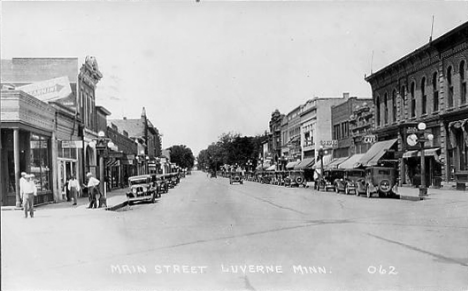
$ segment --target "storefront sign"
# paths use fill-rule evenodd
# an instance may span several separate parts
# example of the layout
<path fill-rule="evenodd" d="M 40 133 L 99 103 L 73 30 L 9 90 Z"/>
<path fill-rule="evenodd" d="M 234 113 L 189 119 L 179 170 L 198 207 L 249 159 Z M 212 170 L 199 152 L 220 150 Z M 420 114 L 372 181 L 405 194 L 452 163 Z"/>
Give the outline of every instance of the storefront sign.
<path fill-rule="evenodd" d="M 83 142 L 81 141 L 62 141 L 62 148 L 83 148 Z"/>
<path fill-rule="evenodd" d="M 69 81 L 68 77 L 64 76 L 65 77 L 61 77 L 40 82 L 34 83 L 27 85 L 18 87 L 15 89 L 23 91 L 37 98 L 42 101 L 52 101 L 63 98 L 68 97 L 72 92 Z"/>
<path fill-rule="evenodd" d="M 367 135 L 363 137 L 363 143 L 375 143 L 377 140 L 377 136 L 375 135 Z"/>
<path fill-rule="evenodd" d="M 329 140 L 327 141 L 320 141 L 320 145 L 324 147 L 334 147 L 338 146 L 338 140 Z"/>

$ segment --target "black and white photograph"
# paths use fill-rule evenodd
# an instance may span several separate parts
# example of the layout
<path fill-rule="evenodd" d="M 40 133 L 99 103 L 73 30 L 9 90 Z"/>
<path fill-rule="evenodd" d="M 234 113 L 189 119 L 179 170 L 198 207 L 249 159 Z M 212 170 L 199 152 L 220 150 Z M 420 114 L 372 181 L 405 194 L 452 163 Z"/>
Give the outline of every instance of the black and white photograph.
<path fill-rule="evenodd" d="M 369 0 L 365 1 L 309 0 L 299 1 L 229 0 L 11 1 L 0 1 L 0 95 L 1 291 L 227 291 L 468 291 L 468 1 L 411 1 Z"/>

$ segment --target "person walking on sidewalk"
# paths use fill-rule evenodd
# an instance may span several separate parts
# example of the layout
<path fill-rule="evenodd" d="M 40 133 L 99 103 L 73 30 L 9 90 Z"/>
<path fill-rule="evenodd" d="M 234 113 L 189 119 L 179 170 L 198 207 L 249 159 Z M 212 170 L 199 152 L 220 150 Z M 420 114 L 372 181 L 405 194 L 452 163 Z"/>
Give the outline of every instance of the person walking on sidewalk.
<path fill-rule="evenodd" d="M 21 200 L 23 199 L 24 193 L 24 186 L 27 181 L 26 177 L 27 175 L 27 173 L 25 172 L 21 172 L 21 178 L 19 180 L 19 187 Z"/>
<path fill-rule="evenodd" d="M 28 209 L 32 219 L 34 216 L 34 197 L 37 196 L 37 189 L 35 184 L 32 178 L 34 178 L 34 175 L 30 174 L 25 176 L 26 180 L 24 184 L 23 185 L 23 198 L 22 196 L 23 201 L 23 205 L 26 219 L 28 216 Z"/>
<path fill-rule="evenodd" d="M 79 182 L 76 179 L 74 175 L 73 174 L 68 182 L 68 189 L 70 193 L 70 194 L 73 198 L 74 203 L 73 204 L 73 205 L 77 205 L 77 194 L 80 190 Z"/>
<path fill-rule="evenodd" d="M 88 192 L 90 203 L 88 208 L 97 208 L 97 201 L 96 192 L 98 192 L 100 194 L 98 186 L 99 186 L 100 182 L 99 180 L 93 177 L 92 173 L 88 173 L 87 176 L 88 180 L 87 189 L 88 187 Z"/>

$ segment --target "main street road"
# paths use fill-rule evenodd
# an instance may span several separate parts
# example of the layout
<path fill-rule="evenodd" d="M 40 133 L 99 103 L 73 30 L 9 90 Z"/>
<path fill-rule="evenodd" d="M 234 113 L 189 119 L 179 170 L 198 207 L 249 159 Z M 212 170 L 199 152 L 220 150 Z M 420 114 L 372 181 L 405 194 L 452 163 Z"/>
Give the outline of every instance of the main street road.
<path fill-rule="evenodd" d="M 2 211 L 2 290 L 265 290 L 468 290 L 468 203 L 445 200 L 431 200 L 415 202 L 392 199 L 371 199 L 332 193 L 317 192 L 309 188 L 287 188 L 250 182 L 232 185 L 224 178 L 208 178 L 204 173 L 194 172 L 154 204 L 139 204 L 123 208 L 117 212 L 98 210 L 37 208 L 35 219 L 24 219 L 20 211 Z"/>

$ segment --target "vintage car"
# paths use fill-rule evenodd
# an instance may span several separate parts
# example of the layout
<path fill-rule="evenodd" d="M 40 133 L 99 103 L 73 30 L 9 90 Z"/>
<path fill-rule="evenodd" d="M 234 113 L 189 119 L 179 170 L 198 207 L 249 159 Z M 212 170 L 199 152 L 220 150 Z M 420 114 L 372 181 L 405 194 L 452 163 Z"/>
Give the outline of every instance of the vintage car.
<path fill-rule="evenodd" d="M 335 179 L 334 184 L 335 182 L 335 191 L 338 193 L 342 191 L 347 195 L 351 193 L 351 192 L 358 196 L 360 192 L 364 193 L 362 189 L 362 183 L 365 179 L 365 171 L 362 169 L 345 169 L 343 172 L 343 177 L 341 178 Z"/>
<path fill-rule="evenodd" d="M 344 176 L 344 171 L 341 169 L 329 169 L 324 171 L 323 176 L 318 178 L 317 181 L 316 185 L 316 189 L 322 191 L 328 191 L 330 188 L 332 191 L 336 191 L 336 181 L 342 179 Z"/>
<path fill-rule="evenodd" d="M 393 188 L 396 187 L 397 178 L 396 177 L 396 169 L 391 167 L 382 167 L 377 166 L 366 168 L 365 173 L 365 180 L 358 184 L 358 191 L 359 193 L 363 192 L 366 193 L 367 198 L 371 198 L 373 194 L 376 194 L 389 197 L 395 195 Z"/>
<path fill-rule="evenodd" d="M 238 172 L 234 171 L 235 172 L 231 172 L 229 176 L 229 180 L 230 184 L 236 183 L 243 184 L 243 177 L 242 172 Z"/>
<path fill-rule="evenodd" d="M 289 172 L 290 185 L 288 186 L 292 187 L 296 186 L 298 187 L 303 186 L 304 188 L 307 187 L 307 182 L 304 176 L 304 171 L 302 170 L 293 170 Z"/>
<path fill-rule="evenodd" d="M 129 186 L 129 190 L 126 194 L 128 203 L 132 204 L 137 201 L 149 201 L 153 203 L 157 200 L 156 199 L 161 197 L 161 194 L 157 192 L 157 187 L 154 183 L 151 175 L 140 175 L 138 176 L 133 176 L 128 178 Z"/>
<path fill-rule="evenodd" d="M 153 174 L 152 177 L 152 179 L 155 184 L 157 188 L 158 193 L 168 193 L 169 189 L 168 181 L 166 180 L 164 175 L 158 174 Z"/>

